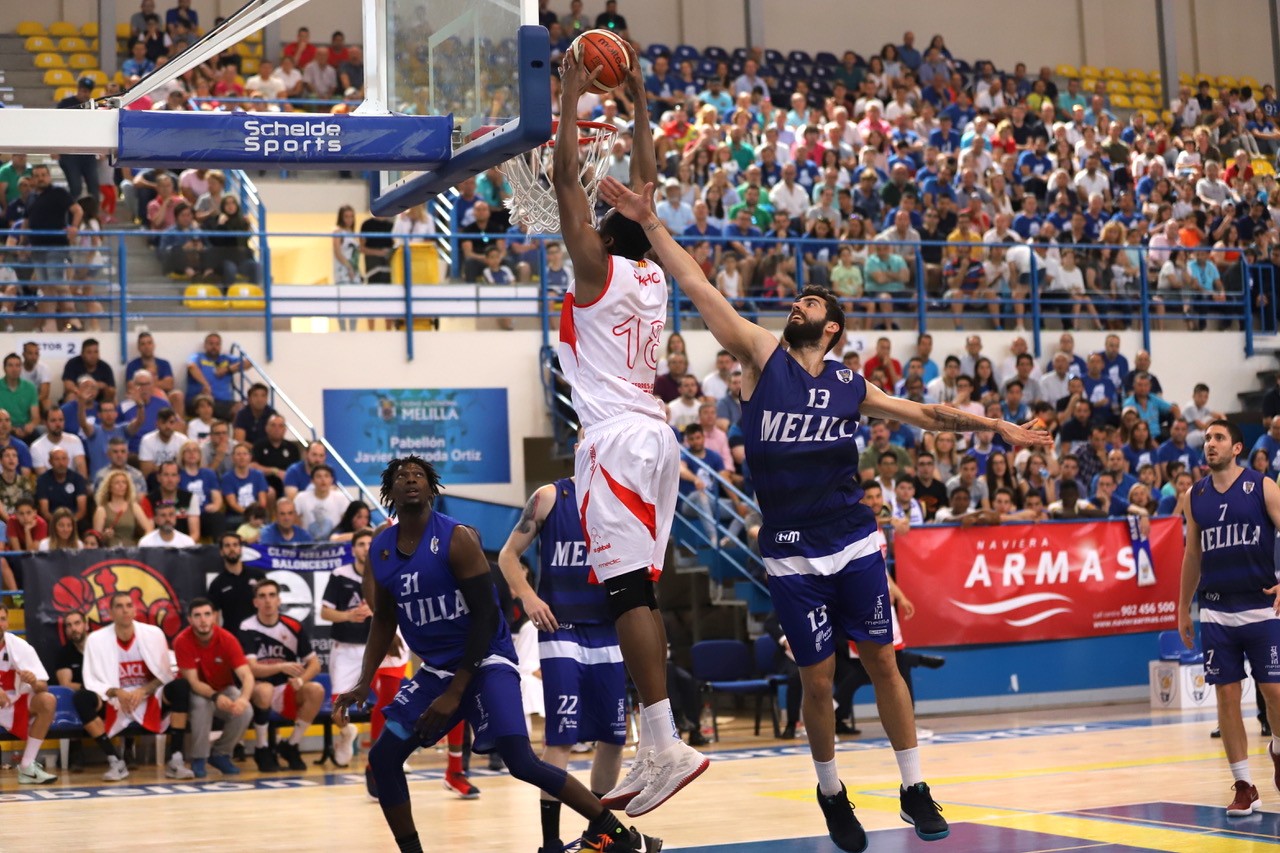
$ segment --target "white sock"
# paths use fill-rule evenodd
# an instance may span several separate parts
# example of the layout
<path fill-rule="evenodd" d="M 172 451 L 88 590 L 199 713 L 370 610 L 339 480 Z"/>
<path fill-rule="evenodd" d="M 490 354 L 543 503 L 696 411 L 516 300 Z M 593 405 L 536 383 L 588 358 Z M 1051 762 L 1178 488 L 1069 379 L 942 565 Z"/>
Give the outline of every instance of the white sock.
<path fill-rule="evenodd" d="M 650 745 L 659 753 L 665 752 L 670 747 L 681 742 L 680 736 L 674 720 L 669 699 L 665 699 L 647 706 L 642 711 L 642 719 L 647 726 L 650 739 Z"/>
<path fill-rule="evenodd" d="M 308 724 L 297 723 L 294 727 L 287 741 L 290 745 L 299 746 L 304 738 Z"/>
<path fill-rule="evenodd" d="M 842 787 L 839 777 L 835 759 L 823 762 L 815 761 L 813 762 L 818 779 L 819 790 L 825 796 L 833 796 L 839 793 Z"/>
<path fill-rule="evenodd" d="M 919 748 L 915 747 L 910 749 L 898 750 L 894 752 L 899 768 L 904 789 L 923 781 L 919 760 Z"/>
<path fill-rule="evenodd" d="M 1241 760 L 1243 761 L 1228 764 L 1235 782 L 1242 781 L 1252 784 L 1248 766 L 1248 759 Z"/>
<path fill-rule="evenodd" d="M 268 747 L 268 724 L 254 724 L 255 738 L 255 747 L 264 749 Z"/>
<path fill-rule="evenodd" d="M 642 704 L 638 705 L 637 726 L 638 739 L 637 748 L 638 753 L 652 745 L 652 737 L 650 733 L 645 714 L 646 706 Z"/>
<path fill-rule="evenodd" d="M 25 747 L 22 758 L 21 765 L 25 767 L 30 766 L 37 760 L 40 749 L 43 743 L 43 739 L 28 738 Z"/>

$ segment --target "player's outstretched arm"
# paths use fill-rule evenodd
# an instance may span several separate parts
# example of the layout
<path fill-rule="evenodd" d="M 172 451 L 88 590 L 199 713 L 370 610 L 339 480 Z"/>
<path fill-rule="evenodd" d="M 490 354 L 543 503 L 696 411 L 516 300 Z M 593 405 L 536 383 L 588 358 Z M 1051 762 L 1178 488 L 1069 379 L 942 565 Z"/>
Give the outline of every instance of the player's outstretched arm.
<path fill-rule="evenodd" d="M 1202 552 L 1200 534 L 1200 529 L 1192 514 L 1190 504 L 1190 489 L 1179 497 L 1175 515 L 1182 515 L 1185 523 L 1185 539 L 1184 554 L 1181 570 L 1180 592 L 1178 607 L 1178 629 L 1185 646 L 1189 649 L 1194 647 L 1195 631 L 1191 616 L 1191 605 L 1200 582 Z M 1268 513 L 1273 512 L 1268 499 Z M 1264 482 L 1264 497 L 1266 492 L 1266 486 Z"/>
<path fill-rule="evenodd" d="M 636 192 L 629 190 L 615 179 L 607 177 L 601 183 L 600 192 L 605 201 L 630 219 L 642 224 L 667 273 L 677 279 L 681 289 L 694 303 L 716 340 L 745 366 L 757 374 L 778 346 L 778 340 L 767 331 L 741 317 L 713 284 L 709 282 L 699 265 L 671 236 L 656 215 L 653 205 L 653 185 L 647 185 Z"/>
<path fill-rule="evenodd" d="M 575 269 L 575 291 L 578 302 L 592 303 L 603 291 L 608 273 L 608 253 L 594 225 L 594 215 L 580 178 L 578 131 L 576 122 L 577 106 L 581 95 L 599 73 L 599 68 L 587 74 L 573 56 L 573 51 L 566 51 L 561 66 L 561 120 L 558 125 L 553 164 L 552 181 L 557 201 L 562 236 Z"/>
<path fill-rule="evenodd" d="M 649 119 L 646 90 L 639 59 L 631 43 L 623 41 L 630 60 L 630 67 L 625 83 L 625 88 L 632 101 L 633 134 L 630 167 L 631 187 L 637 191 L 648 183 L 657 184 L 658 177 L 655 148 Z"/>
<path fill-rule="evenodd" d="M 333 716 L 335 724 L 342 726 L 346 724 L 349 708 L 362 706 L 368 697 L 376 672 L 390 649 L 396 630 L 397 623 L 395 602 L 389 591 L 375 580 L 371 566 L 364 574 L 362 585 L 363 599 L 370 604 L 372 611 L 369 634 L 364 653 L 360 677 L 355 688 L 339 696 L 334 705 Z"/>
<path fill-rule="evenodd" d="M 498 557 L 499 566 L 513 596 L 521 600 L 524 609 L 538 630 L 553 631 L 558 629 L 558 623 L 550 608 L 540 598 L 529 582 L 520 557 L 534 542 L 557 498 L 555 484 L 547 484 L 535 491 L 530 497 L 518 522 L 511 532 Z"/>
<path fill-rule="evenodd" d="M 968 432 L 980 430 L 992 430 L 1002 437 L 1010 446 L 1050 446 L 1053 442 L 1052 436 L 1045 430 L 1024 427 L 1002 420 L 976 416 L 943 404 L 923 404 L 888 395 L 878 387 L 869 383 L 866 386 L 866 397 L 860 411 L 870 417 L 896 420 L 931 431 Z"/>

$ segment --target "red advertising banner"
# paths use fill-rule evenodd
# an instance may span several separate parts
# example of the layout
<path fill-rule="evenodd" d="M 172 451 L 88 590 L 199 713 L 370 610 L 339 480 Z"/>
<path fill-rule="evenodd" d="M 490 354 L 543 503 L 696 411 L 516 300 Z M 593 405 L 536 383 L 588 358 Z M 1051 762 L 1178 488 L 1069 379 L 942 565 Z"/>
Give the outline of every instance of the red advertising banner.
<path fill-rule="evenodd" d="M 910 646 L 963 645 L 1065 639 L 1175 629 L 1183 544 L 1182 523 L 1177 517 L 1152 520 L 1149 537 L 1154 578 L 1138 560 L 1126 521 L 1006 525 L 1002 526 L 917 528 L 895 539 L 896 580 L 915 607 L 915 616 L 902 627 Z"/>

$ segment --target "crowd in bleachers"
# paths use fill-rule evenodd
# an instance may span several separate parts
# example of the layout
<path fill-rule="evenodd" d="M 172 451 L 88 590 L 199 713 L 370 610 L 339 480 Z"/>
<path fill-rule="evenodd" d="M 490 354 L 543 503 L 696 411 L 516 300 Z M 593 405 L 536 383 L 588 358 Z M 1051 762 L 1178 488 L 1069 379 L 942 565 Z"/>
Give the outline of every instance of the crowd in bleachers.
<path fill-rule="evenodd" d="M 32 341 L 5 357 L 0 392 L 0 539 L 7 550 L 24 551 L 140 546 L 190 547 L 200 542 L 216 542 L 223 531 L 237 532 L 245 542 L 270 544 L 349 540 L 354 532 L 370 525 L 370 508 L 339 490 L 322 442 L 309 442 L 304 448 L 288 436 L 286 419 L 270 405 L 267 386 L 251 384 L 242 405 L 233 383 L 250 364 L 247 358 L 225 353 L 218 333 L 208 334 L 202 350 L 173 363 L 157 354 L 155 337 L 144 331 L 136 339 L 137 353 L 120 377 L 100 358 L 98 342 L 90 337 L 57 372 L 41 359 L 40 344 Z M 0 561 L 5 589 L 22 588 L 8 561 Z"/>

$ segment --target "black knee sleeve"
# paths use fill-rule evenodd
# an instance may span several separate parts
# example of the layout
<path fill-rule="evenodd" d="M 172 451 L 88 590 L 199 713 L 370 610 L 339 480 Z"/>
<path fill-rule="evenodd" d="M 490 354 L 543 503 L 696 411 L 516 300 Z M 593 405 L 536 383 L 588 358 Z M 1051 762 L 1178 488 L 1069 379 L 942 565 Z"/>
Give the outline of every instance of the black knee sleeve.
<path fill-rule="evenodd" d="M 184 713 L 190 712 L 190 686 L 185 678 L 178 678 L 164 686 L 162 702 L 171 712 Z"/>
<path fill-rule="evenodd" d="M 82 724 L 86 724 L 100 716 L 101 699 L 97 694 L 81 687 L 73 696 L 73 705 Z"/>
<path fill-rule="evenodd" d="M 505 736 L 497 739 L 496 750 L 503 760 L 512 776 L 521 781 L 531 784 L 549 794 L 558 797 L 563 791 L 567 775 L 566 771 L 541 761 L 533 752 L 528 738 L 521 736 Z"/>
<path fill-rule="evenodd" d="M 416 742 L 399 738 L 385 728 L 368 753 L 368 762 L 369 774 L 373 779 L 380 805 L 386 808 L 400 805 L 409 801 L 409 789 L 403 766 L 416 747 Z"/>
<path fill-rule="evenodd" d="M 255 706 L 253 708 L 253 725 L 265 725 L 269 722 L 271 710 L 270 708 L 259 708 Z"/>
<path fill-rule="evenodd" d="M 649 577 L 647 569 L 638 569 L 606 580 L 605 585 L 609 593 L 608 603 L 611 616 L 616 620 L 629 611 L 638 608 L 657 609 L 656 595 L 653 582 Z"/>

